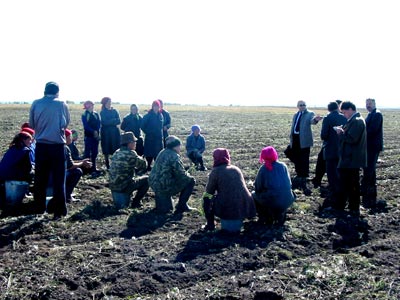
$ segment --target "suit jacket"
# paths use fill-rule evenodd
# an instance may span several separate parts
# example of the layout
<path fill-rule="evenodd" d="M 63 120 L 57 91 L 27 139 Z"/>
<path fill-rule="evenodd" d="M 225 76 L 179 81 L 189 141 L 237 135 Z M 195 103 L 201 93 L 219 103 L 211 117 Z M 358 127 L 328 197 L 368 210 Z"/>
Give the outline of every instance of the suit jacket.
<path fill-rule="evenodd" d="M 338 168 L 363 168 L 367 166 L 366 138 L 366 127 L 365 122 L 358 112 L 350 118 L 347 122 L 343 127 L 344 133 L 339 136 L 340 142 L 340 154 Z"/>
<path fill-rule="evenodd" d="M 375 109 L 370 112 L 365 120 L 366 124 L 367 138 L 367 152 L 371 153 L 375 153 L 379 152 L 383 150 L 383 117 L 380 111 Z"/>
<path fill-rule="evenodd" d="M 300 146 L 302 148 L 308 148 L 313 146 L 313 136 L 312 132 L 311 127 L 312 124 L 316 124 L 317 122 L 313 119 L 315 115 L 313 111 L 304 110 L 302 116 L 300 120 L 300 132 L 299 130 Z M 294 128 L 297 116 L 297 112 L 293 116 L 290 137 L 290 142 L 291 148 L 293 145 L 293 136 Z"/>
<path fill-rule="evenodd" d="M 335 159 L 339 159 L 339 138 L 337 132 L 332 128 L 335 126 L 344 125 L 347 123 L 347 119 L 342 114 L 337 111 L 333 111 L 328 114 L 324 119 L 322 125 L 321 134 L 321 138 L 324 142 L 324 146 L 323 150 L 325 160 Z"/>

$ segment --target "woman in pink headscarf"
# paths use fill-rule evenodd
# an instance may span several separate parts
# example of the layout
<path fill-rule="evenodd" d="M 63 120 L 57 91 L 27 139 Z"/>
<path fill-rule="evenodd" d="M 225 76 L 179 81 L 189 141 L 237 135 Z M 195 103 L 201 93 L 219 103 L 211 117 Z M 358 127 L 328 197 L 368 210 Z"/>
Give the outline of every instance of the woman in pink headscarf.
<path fill-rule="evenodd" d="M 240 232 L 243 219 L 255 217 L 255 206 L 254 201 L 249 191 L 246 186 L 242 172 L 239 168 L 230 164 L 230 158 L 229 151 L 224 148 L 218 148 L 213 151 L 213 157 L 214 161 L 213 168 L 209 176 L 208 182 L 206 187 L 206 191 L 203 196 L 203 207 L 207 221 L 206 230 L 215 230 L 214 215 L 221 219 L 221 229 L 232 232 Z"/>
<path fill-rule="evenodd" d="M 283 225 L 285 221 L 287 208 L 294 202 L 295 196 L 291 189 L 291 181 L 288 169 L 285 163 L 278 161 L 278 155 L 276 151 L 271 145 L 262 149 L 259 160 L 262 165 L 259 170 L 255 182 L 255 190 L 252 194 L 255 201 L 258 216 L 260 223 Z"/>

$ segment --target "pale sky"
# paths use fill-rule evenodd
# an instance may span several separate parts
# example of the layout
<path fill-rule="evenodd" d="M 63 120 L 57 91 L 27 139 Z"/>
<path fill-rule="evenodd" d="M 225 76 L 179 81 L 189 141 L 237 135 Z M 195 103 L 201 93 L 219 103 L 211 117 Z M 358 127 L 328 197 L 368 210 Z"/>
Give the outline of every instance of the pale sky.
<path fill-rule="evenodd" d="M 329 102 L 337 99 L 353 101 L 357 106 L 363 106 L 367 97 L 375 98 L 378 107 L 400 107 L 400 49 L 399 36 L 400 22 L 398 1 L 320 0 L 306 1 L 290 0 L 286 1 L 188 0 L 108 0 L 30 0 L 10 1 L 2 0 L 0 4 L 0 101 L 28 101 L 42 97 L 45 82 L 55 81 L 60 84 L 60 99 L 76 101 L 90 100 L 98 101 L 106 95 L 121 103 L 149 103 L 158 98 L 171 103 L 227 105 L 296 105 L 298 99 L 305 100 L 309 106 L 325 106 Z"/>

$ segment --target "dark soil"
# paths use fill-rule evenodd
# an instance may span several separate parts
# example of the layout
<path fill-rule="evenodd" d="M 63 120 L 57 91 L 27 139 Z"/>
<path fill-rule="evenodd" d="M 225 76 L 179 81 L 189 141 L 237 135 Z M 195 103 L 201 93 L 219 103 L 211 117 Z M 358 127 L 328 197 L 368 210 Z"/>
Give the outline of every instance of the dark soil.
<path fill-rule="evenodd" d="M 80 201 L 69 204 L 69 215 L 60 221 L 52 221 L 52 215 L 30 215 L 23 212 L 30 206 L 31 198 L 24 199 L 24 207 L 13 217 L 0 218 L 0 299 L 256 299 L 400 299 L 399 259 L 400 223 L 398 183 L 398 161 L 400 154 L 397 141 L 399 131 L 397 121 L 400 114 L 396 111 L 384 111 L 385 125 L 385 149 L 378 164 L 378 207 L 372 211 L 362 208 L 360 217 L 354 217 L 346 213 L 323 209 L 325 200 L 318 189 L 312 189 L 312 195 L 307 197 L 296 189 L 297 200 L 290 210 L 284 227 L 268 227 L 257 224 L 256 219 L 246 221 L 241 234 L 231 235 L 218 231 L 205 233 L 202 228 L 205 222 L 201 207 L 201 199 L 209 172 L 194 171 L 186 157 L 185 163 L 198 182 L 189 204 L 199 210 L 181 215 L 159 215 L 154 212 L 154 195 L 151 190 L 145 198 L 143 208 L 116 210 L 113 205 L 106 172 L 98 178 L 83 177 L 75 192 Z M 258 169 L 258 153 L 266 145 L 274 145 L 281 154 L 286 147 L 291 116 L 295 109 L 259 108 L 208 108 L 170 107 L 173 120 L 172 133 L 184 139 L 193 123 L 200 124 L 207 141 L 207 168 L 212 168 L 211 153 L 213 148 L 226 147 L 231 151 L 232 163 L 241 168 L 250 189 Z M 10 125 L 11 115 L 21 121 L 27 113 L 26 108 L 18 107 L 0 121 L 0 128 L 8 127 L 6 140 L 10 140 L 18 125 Z M 319 137 L 320 124 L 314 127 L 316 144 L 312 151 L 312 171 L 320 148 Z M 74 128 L 82 129 L 79 121 L 80 107 L 72 107 Z M 122 116 L 128 111 L 129 105 L 119 108 Z M 293 167 L 282 154 L 280 159 L 286 162 L 292 171 Z M 2 153 L 7 144 L 3 138 Z"/>

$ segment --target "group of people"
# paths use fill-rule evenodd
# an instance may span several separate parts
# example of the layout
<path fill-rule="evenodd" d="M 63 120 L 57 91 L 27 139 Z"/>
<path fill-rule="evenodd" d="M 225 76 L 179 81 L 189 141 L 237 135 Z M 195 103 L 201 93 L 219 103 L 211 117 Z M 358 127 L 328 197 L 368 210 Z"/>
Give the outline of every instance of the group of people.
<path fill-rule="evenodd" d="M 323 142 L 317 161 L 315 176 L 312 180 L 314 187 L 320 186 L 322 178 L 327 173 L 329 193 L 328 197 L 332 208 L 343 210 L 347 207 L 352 214 L 359 215 L 361 199 L 364 207 L 370 208 L 375 206 L 377 200 L 376 167 L 379 155 L 383 148 L 383 117 L 381 112 L 377 109 L 375 100 L 369 98 L 365 100 L 368 114 L 365 120 L 357 110 L 353 102 L 337 100 L 328 104 L 328 113 L 324 118 L 307 109 L 305 101 L 297 101 L 298 112 L 293 117 L 290 138 L 290 145 L 285 153 L 295 166 L 296 176 L 294 180 L 294 186 L 303 190 L 306 195 L 311 195 L 306 183 L 309 176 L 309 163 L 310 149 L 313 145 L 313 139 L 311 125 L 316 124 L 323 119 L 320 137 Z M 360 182 L 360 170 L 364 171 Z"/>
<path fill-rule="evenodd" d="M 58 99 L 59 87 L 54 81 L 45 85 L 44 97 L 33 102 L 30 110 L 29 121 L 14 138 L 0 165 L 0 181 L 13 180 L 32 181 L 34 168 L 34 213 L 43 213 L 50 208 L 46 201 L 48 186 L 52 187 L 51 211 L 56 220 L 67 214 L 67 201 L 73 201 L 72 192 L 85 170 L 92 174 L 97 174 L 96 162 L 99 144 L 102 148 L 109 179 L 109 186 L 112 192 L 130 195 L 135 192 L 131 207 L 137 208 L 142 205 L 141 201 L 151 187 L 155 195 L 156 210 L 161 213 L 168 213 L 174 210 L 172 196 L 180 194 L 175 209 L 175 214 L 193 210 L 188 203 L 197 180 L 185 168 L 181 154 L 182 141 L 168 132 L 171 126 L 171 118 L 160 99 L 153 101 L 151 108 L 145 116 L 140 115 L 138 106 L 134 104 L 130 106 L 130 113 L 121 120 L 118 111 L 112 108 L 110 97 L 104 97 L 100 114 L 96 112 L 92 101 L 83 102 L 82 122 L 84 130 L 84 156 L 80 156 L 76 146 L 77 132 L 69 130 L 70 114 L 67 105 Z M 218 148 L 213 150 L 213 167 L 209 175 L 203 198 L 203 208 L 207 222 L 205 230 L 215 230 L 215 216 L 220 217 L 222 230 L 239 231 L 245 218 L 254 218 L 257 214 L 259 223 L 283 225 L 286 218 L 286 212 L 296 197 L 292 190 L 299 187 L 307 196 L 311 193 L 306 184 L 309 173 L 309 158 L 313 140 L 311 126 L 323 120 L 321 135 L 323 142 L 321 157 L 327 173 L 334 208 L 344 209 L 347 203 L 351 212 L 359 213 L 361 191 L 371 206 L 376 199 L 376 164 L 383 140 L 381 113 L 375 108 L 375 100 L 367 99 L 368 118 L 363 119 L 352 102 L 331 102 L 328 106 L 329 114 L 324 118 L 308 110 L 304 101 L 297 102 L 298 111 L 293 117 L 291 128 L 290 143 L 286 153 L 295 166 L 296 176 L 292 182 L 286 163 L 279 161 L 277 152 L 271 145 L 262 149 L 259 160 L 261 164 L 255 179 L 254 191 L 250 192 L 246 186 L 241 170 L 232 164 L 228 149 Z M 203 160 L 206 143 L 198 124 L 192 126 L 191 131 L 186 140 L 186 154 L 198 171 L 207 170 Z M 359 183 L 359 168 L 365 169 L 361 189 Z M 4 170 L 22 170 L 18 175 Z"/>

